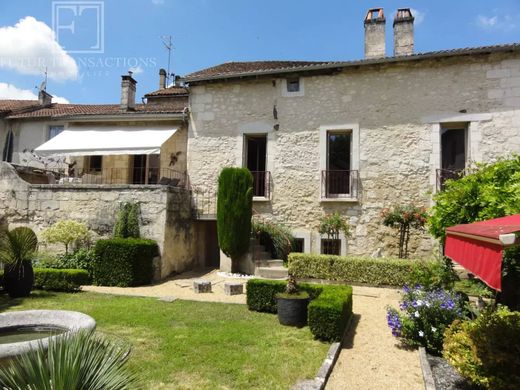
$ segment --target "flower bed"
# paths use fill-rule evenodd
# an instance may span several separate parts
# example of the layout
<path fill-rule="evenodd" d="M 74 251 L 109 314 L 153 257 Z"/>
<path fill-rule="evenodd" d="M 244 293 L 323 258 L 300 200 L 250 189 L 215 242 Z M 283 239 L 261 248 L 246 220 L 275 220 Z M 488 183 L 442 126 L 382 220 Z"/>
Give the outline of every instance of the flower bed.
<path fill-rule="evenodd" d="M 387 322 L 394 336 L 399 338 L 406 344 L 412 346 L 422 346 L 426 348 L 428 352 L 437 355 L 442 354 L 444 335 L 444 331 L 450 326 L 453 321 L 464 317 L 465 309 L 465 302 L 459 294 L 440 289 L 428 291 L 421 286 L 417 286 L 413 288 L 404 287 L 404 295 L 400 307 L 401 312 L 393 308 L 389 308 L 387 314 Z"/>

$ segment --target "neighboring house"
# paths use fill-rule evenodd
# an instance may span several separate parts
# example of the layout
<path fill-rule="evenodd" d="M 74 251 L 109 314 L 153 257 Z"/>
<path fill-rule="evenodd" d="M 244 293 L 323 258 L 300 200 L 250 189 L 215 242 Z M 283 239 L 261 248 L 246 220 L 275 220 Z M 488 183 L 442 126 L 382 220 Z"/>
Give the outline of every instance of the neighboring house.
<path fill-rule="evenodd" d="M 162 259 L 157 265 L 156 279 L 193 267 L 212 260 L 195 244 L 204 232 L 198 233 L 196 222 L 192 222 L 192 207 L 186 168 L 188 91 L 180 86 L 166 87 L 166 72 L 160 71 L 160 89 L 145 95 L 146 104 L 135 104 L 136 83 L 131 74 L 122 76 L 121 104 L 55 104 L 48 92 L 40 91 L 38 101 L 0 101 L 0 136 L 4 145 L 3 160 L 12 164 L 0 164 L 0 204 L 3 214 L 11 225 L 30 225 L 37 233 L 59 219 L 75 219 L 85 222 L 100 235 L 111 234 L 116 213 L 121 203 L 129 201 L 140 202 L 141 208 L 142 235 L 157 240 L 161 249 Z"/>
<path fill-rule="evenodd" d="M 287 225 L 298 239 L 301 252 L 324 252 L 322 237 L 318 232 L 319 219 L 327 213 L 338 212 L 351 222 L 352 238 L 341 237 L 340 254 L 393 255 L 397 253 L 395 231 L 382 226 L 381 211 L 386 206 L 412 204 L 430 206 L 432 193 L 438 191 L 446 177 L 455 176 L 476 161 L 488 161 L 520 151 L 520 44 L 458 49 L 414 54 L 413 17 L 409 9 L 399 10 L 394 20 L 394 56 L 385 56 L 385 18 L 382 9 L 369 10 L 365 22 L 365 59 L 343 62 L 262 61 L 256 62 L 230 62 L 190 74 L 183 78 L 190 91 L 190 113 L 187 166 L 192 188 L 201 198 L 214 199 L 219 173 L 224 166 L 242 166 L 251 169 L 254 179 L 254 212 L 263 218 Z M 435 244 L 427 234 L 412 237 L 411 256 L 429 256 Z"/>

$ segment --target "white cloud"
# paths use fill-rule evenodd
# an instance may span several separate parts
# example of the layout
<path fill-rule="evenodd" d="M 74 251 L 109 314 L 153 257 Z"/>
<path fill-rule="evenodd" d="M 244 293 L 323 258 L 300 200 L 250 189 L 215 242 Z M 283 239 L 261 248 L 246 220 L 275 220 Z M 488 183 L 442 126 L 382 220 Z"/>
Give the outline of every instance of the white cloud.
<path fill-rule="evenodd" d="M 46 67 L 49 79 L 61 81 L 72 79 L 76 79 L 78 75 L 78 67 L 74 59 L 59 45 L 55 39 L 55 35 L 51 28 L 44 23 L 31 16 L 26 16 L 13 26 L 0 27 L 0 68 L 5 68 L 14 70 L 22 74 L 37 75 L 43 75 Z"/>
<path fill-rule="evenodd" d="M 33 91 L 25 89 L 21 89 L 13 85 L 8 83 L 0 82 L 0 99 L 25 100 L 37 100 L 38 97 Z M 52 102 L 57 103 L 69 103 L 69 101 L 65 98 L 57 96 L 53 96 Z"/>
<path fill-rule="evenodd" d="M 411 9 L 410 9 L 414 18 L 414 23 L 415 25 L 419 25 L 424 21 L 426 13 L 422 11 L 412 8 Z"/>
<path fill-rule="evenodd" d="M 488 30 L 496 30 L 509 31 L 517 29 L 520 25 L 520 14 L 516 15 L 506 14 L 502 16 L 496 15 L 490 16 L 478 15 L 476 19 L 476 23 L 480 28 Z"/>
<path fill-rule="evenodd" d="M 481 15 L 480 14 L 477 18 L 477 22 L 480 26 L 485 27 L 492 27 L 496 25 L 498 20 L 498 16 L 488 17 Z"/>
<path fill-rule="evenodd" d="M 138 67 L 131 67 L 130 66 L 129 71 L 133 72 L 134 75 L 136 75 L 144 72 L 143 68 L 140 66 L 136 66 Z"/>

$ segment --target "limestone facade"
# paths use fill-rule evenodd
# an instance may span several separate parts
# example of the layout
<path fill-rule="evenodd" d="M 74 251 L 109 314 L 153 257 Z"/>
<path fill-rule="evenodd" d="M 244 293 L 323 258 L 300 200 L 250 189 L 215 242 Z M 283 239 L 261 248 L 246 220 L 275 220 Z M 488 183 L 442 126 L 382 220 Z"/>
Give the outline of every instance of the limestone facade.
<path fill-rule="evenodd" d="M 436 170 L 440 168 L 440 140 L 442 129 L 463 126 L 466 130 L 466 166 L 476 161 L 489 161 L 513 153 L 520 153 L 520 54 L 513 52 L 450 57 L 346 67 L 331 75 L 300 74 L 301 93 L 292 96 L 286 92 L 284 75 L 273 75 L 248 79 L 232 78 L 225 81 L 201 82 L 190 84 L 190 119 L 188 135 L 187 167 L 193 189 L 201 191 L 215 191 L 219 172 L 225 166 L 245 166 L 244 137 L 249 134 L 265 134 L 267 138 L 267 169 L 272 174 L 270 199 L 254 200 L 254 211 L 262 217 L 289 226 L 298 237 L 305 238 L 305 251 L 320 252 L 321 238 L 317 231 L 320 219 L 324 214 L 338 211 L 350 221 L 352 237 L 343 241 L 342 253 L 365 255 L 380 254 L 384 256 L 397 255 L 396 231 L 382 227 L 380 213 L 383 208 L 398 204 L 432 205 L 431 195 L 436 191 Z M 322 199 L 321 176 L 327 151 L 322 139 L 324 132 L 340 129 L 351 132 L 351 168 L 359 171 L 358 196 L 354 199 Z M 412 236 L 411 243 L 411 256 L 430 256 L 435 249 L 434 241 L 425 233 Z M 276 106 L 277 120 L 272 114 Z"/>

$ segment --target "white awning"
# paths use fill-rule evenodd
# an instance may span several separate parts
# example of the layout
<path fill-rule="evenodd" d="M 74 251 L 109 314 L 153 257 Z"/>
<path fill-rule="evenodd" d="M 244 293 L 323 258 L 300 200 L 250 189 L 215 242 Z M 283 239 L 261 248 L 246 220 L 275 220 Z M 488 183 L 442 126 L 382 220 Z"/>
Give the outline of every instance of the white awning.
<path fill-rule="evenodd" d="M 102 127 L 97 126 L 93 127 L 89 126 L 83 127 L 72 127 L 63 131 L 45 143 L 41 145 L 34 150 L 36 154 L 47 156 L 55 155 L 60 156 L 116 155 L 137 154 L 156 154 L 160 153 L 160 147 L 165 142 L 177 131 L 177 128 L 123 127 L 110 126 Z"/>

